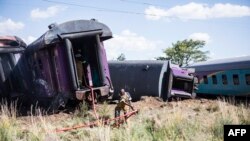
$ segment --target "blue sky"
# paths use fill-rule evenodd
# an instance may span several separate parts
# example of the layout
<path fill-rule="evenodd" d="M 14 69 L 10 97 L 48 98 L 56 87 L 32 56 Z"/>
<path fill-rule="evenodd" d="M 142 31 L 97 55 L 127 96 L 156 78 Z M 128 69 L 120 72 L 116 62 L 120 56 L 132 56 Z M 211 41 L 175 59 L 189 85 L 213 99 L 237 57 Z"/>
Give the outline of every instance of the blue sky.
<path fill-rule="evenodd" d="M 173 1 L 167 0 L 0 0 L 0 35 L 16 35 L 24 39 L 28 44 L 43 34 L 48 29 L 47 26 L 52 23 L 61 23 L 71 20 L 86 19 L 90 19 L 94 18 L 110 27 L 115 37 L 104 43 L 107 51 L 108 59 L 116 59 L 121 53 L 125 53 L 126 59 L 151 59 L 163 55 L 162 50 L 171 46 L 171 44 L 179 40 L 188 39 L 205 40 L 207 43 L 204 49 L 210 51 L 209 56 L 213 59 L 227 58 L 250 55 L 250 4 L 250 0 L 225 0 L 201 1 L 177 0 Z"/>

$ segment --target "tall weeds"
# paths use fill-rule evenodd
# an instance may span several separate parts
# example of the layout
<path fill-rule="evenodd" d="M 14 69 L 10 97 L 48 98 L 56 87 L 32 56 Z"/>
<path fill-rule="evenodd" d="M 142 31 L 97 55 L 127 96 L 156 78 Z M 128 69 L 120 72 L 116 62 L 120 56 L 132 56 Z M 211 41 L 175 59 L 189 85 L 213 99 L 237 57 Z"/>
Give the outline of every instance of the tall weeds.
<path fill-rule="evenodd" d="M 164 107 L 152 109 L 145 109 L 135 116 L 130 118 L 127 124 L 123 125 L 119 128 L 114 128 L 110 125 L 101 125 L 97 127 L 89 128 L 84 128 L 61 133 L 56 133 L 54 129 L 66 127 L 71 127 L 71 126 L 89 122 L 93 120 L 90 112 L 84 104 L 73 114 L 63 117 L 64 114 L 52 115 L 44 115 L 44 112 L 37 108 L 28 116 L 18 117 L 16 104 L 12 103 L 2 102 L 0 106 L 0 139 L 6 141 L 14 141 L 18 140 L 27 141 L 62 140 L 71 141 L 78 140 L 121 141 L 141 140 L 148 141 L 159 141 L 174 140 L 178 141 L 187 140 L 197 141 L 204 140 L 223 140 L 223 125 L 228 124 L 250 124 L 250 112 L 246 103 L 241 104 L 223 99 L 218 99 L 220 100 L 209 102 L 211 103 L 202 105 L 203 104 L 196 101 L 190 103 L 189 107 L 183 102 L 174 102 L 172 107 Z M 107 104 L 103 104 L 98 107 L 98 110 L 100 117 L 112 117 L 114 108 Z"/>

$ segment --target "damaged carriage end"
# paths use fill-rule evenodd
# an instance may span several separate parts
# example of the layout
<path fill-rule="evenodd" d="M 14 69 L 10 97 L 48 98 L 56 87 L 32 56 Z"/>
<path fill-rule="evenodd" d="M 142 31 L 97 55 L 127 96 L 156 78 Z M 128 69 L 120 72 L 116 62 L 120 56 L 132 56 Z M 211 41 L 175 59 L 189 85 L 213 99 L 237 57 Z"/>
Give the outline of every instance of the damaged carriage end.
<path fill-rule="evenodd" d="M 193 90 L 193 77 L 190 71 L 183 69 L 178 66 L 174 65 L 168 60 L 161 61 L 159 60 L 131 60 L 127 61 L 110 61 L 109 66 L 111 74 L 112 81 L 115 87 L 115 91 L 113 99 L 116 100 L 119 98 L 119 90 L 124 89 L 129 92 L 131 96 L 134 101 L 140 100 L 142 96 L 147 96 L 160 97 L 164 100 L 167 100 L 172 97 L 191 97 Z"/>
<path fill-rule="evenodd" d="M 191 98 L 195 98 L 196 94 L 194 93 L 195 85 L 195 78 L 193 75 L 195 70 L 190 68 L 191 69 L 188 69 L 180 68 L 178 65 L 170 64 L 170 69 L 168 73 L 168 81 L 170 82 L 167 87 L 168 87 L 168 95 L 167 93 L 168 98 L 173 97 L 182 97 Z"/>
<path fill-rule="evenodd" d="M 92 88 L 97 97 L 104 97 L 112 95 L 113 90 L 112 83 L 110 79 L 109 71 L 107 65 L 107 59 L 103 43 L 103 41 L 112 37 L 112 34 L 110 30 L 106 25 L 99 23 L 95 20 L 90 20 L 89 22 L 92 23 L 92 28 L 83 32 L 64 33 L 60 35 L 60 39 L 64 41 L 67 49 L 68 66 L 69 68 L 70 80 L 72 87 L 75 92 L 75 98 L 79 100 L 83 100 L 87 98 L 91 91 L 90 87 Z M 84 26 L 89 27 L 89 24 Z"/>
<path fill-rule="evenodd" d="M 84 100 L 92 87 L 97 97 L 105 97 L 110 95 L 113 89 L 110 79 L 109 71 L 107 63 L 107 59 L 103 43 L 103 41 L 112 38 L 112 33 L 107 26 L 94 20 L 78 20 L 66 22 L 58 25 L 56 24 L 49 25 L 49 30 L 39 38 L 28 46 L 27 50 L 25 51 L 26 57 L 23 57 L 23 63 L 22 67 L 30 74 L 29 77 L 24 75 L 27 85 L 33 86 L 31 91 L 26 88 L 31 94 L 31 96 L 36 98 L 37 101 L 45 100 L 46 105 L 56 103 L 54 100 L 61 101 L 62 104 L 54 106 L 65 105 L 67 99 L 78 100 Z M 52 102 L 49 102 L 45 99 L 52 99 Z"/>

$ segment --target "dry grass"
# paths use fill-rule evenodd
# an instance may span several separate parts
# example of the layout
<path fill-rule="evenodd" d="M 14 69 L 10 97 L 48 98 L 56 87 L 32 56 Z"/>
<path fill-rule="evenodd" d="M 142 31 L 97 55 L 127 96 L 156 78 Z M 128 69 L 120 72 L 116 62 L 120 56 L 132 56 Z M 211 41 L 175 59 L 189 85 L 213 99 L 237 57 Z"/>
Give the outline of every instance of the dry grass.
<path fill-rule="evenodd" d="M 223 99 L 215 100 L 208 100 L 204 99 L 200 100 L 188 100 L 166 103 L 150 97 L 145 100 L 133 103 L 140 111 L 138 115 L 131 117 L 128 124 L 121 127 L 119 129 L 108 126 L 100 125 L 99 127 L 89 128 L 84 128 L 61 133 L 56 133 L 54 129 L 58 128 L 69 127 L 75 125 L 86 123 L 93 120 L 92 112 L 86 110 L 86 105 L 83 105 L 73 113 L 69 114 L 62 113 L 51 115 L 42 115 L 42 111 L 38 109 L 29 116 L 23 117 L 17 117 L 15 103 L 9 106 L 5 103 L 1 104 L 0 115 L 0 140 L 10 141 L 23 140 L 40 141 L 63 140 L 70 141 L 79 140 L 120 141 L 142 140 L 147 141 L 184 140 L 192 140 L 196 141 L 205 140 L 223 140 L 223 124 L 250 124 L 250 112 L 247 103 L 235 105 L 235 101 L 227 101 Z M 100 116 L 105 117 L 113 117 L 114 105 L 102 104 L 97 107 Z"/>

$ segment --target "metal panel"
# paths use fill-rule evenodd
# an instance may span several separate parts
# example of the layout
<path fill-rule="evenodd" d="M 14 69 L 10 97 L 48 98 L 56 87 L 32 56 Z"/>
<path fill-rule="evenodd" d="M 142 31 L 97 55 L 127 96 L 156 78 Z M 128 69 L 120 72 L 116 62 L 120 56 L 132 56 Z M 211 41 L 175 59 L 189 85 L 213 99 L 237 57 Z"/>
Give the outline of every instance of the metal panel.
<path fill-rule="evenodd" d="M 112 81 L 114 85 L 115 91 L 113 98 L 117 100 L 119 91 L 123 88 L 127 91 L 132 95 L 133 100 L 139 100 L 141 96 L 150 96 L 161 97 L 163 94 L 162 88 L 164 81 L 164 76 L 169 68 L 167 67 L 169 62 L 170 61 L 155 61 L 149 60 L 151 61 L 110 61 L 109 63 L 109 67 Z"/>
<path fill-rule="evenodd" d="M 109 65 L 111 77 L 115 90 L 114 94 L 113 99 L 118 99 L 119 92 L 122 88 L 129 92 L 134 100 L 139 100 L 141 96 L 147 96 L 160 97 L 165 100 L 171 97 L 193 97 L 194 76 L 192 74 L 194 70 L 192 72 L 188 69 L 183 69 L 176 65 L 172 65 L 170 61 L 148 60 L 150 61 L 109 61 Z"/>

